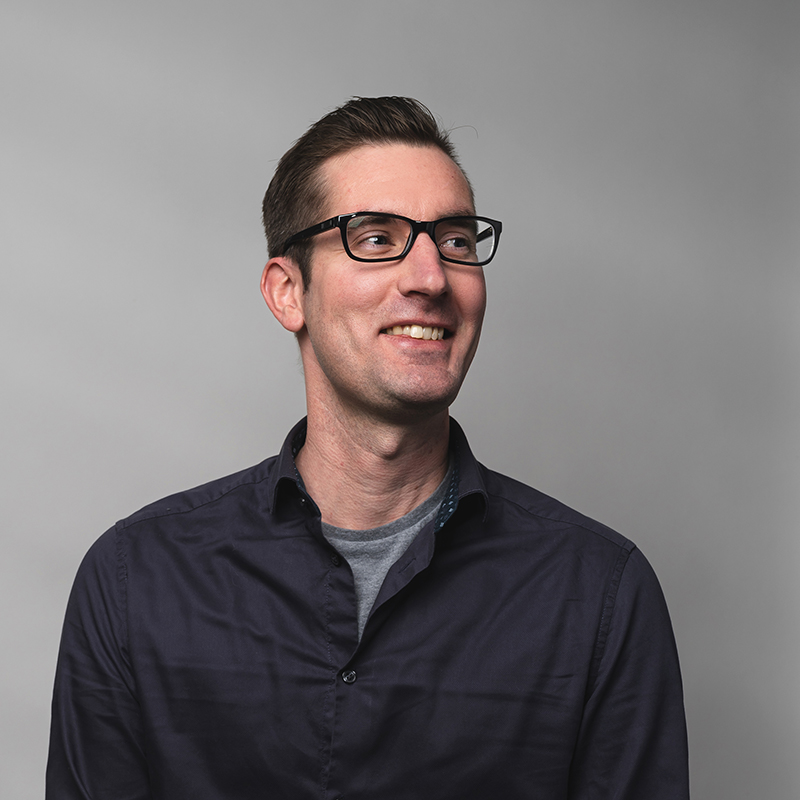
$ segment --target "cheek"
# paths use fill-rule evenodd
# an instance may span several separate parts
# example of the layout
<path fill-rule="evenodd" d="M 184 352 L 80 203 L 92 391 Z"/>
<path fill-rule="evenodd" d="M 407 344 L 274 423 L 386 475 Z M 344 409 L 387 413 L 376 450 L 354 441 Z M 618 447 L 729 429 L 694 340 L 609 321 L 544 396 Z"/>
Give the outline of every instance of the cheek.
<path fill-rule="evenodd" d="M 330 275 L 330 280 L 325 287 L 324 298 L 319 298 L 325 307 L 331 309 L 335 308 L 346 312 L 351 310 L 359 312 L 373 308 L 380 300 L 387 289 L 385 276 L 382 271 L 374 268 L 370 269 L 369 265 L 362 265 L 358 268 L 332 271 Z"/>
<path fill-rule="evenodd" d="M 482 322 L 486 305 L 486 291 L 485 282 L 482 276 L 465 276 L 460 286 L 455 287 L 461 308 L 461 313 L 471 322 L 479 326 Z"/>
<path fill-rule="evenodd" d="M 368 310 L 376 308 L 382 301 L 388 290 L 386 277 L 381 270 L 364 265 L 367 269 L 363 268 L 343 279 L 340 288 L 341 293 L 347 297 L 347 304 L 355 310 Z"/>
<path fill-rule="evenodd" d="M 348 275 L 342 274 L 331 274 L 326 276 L 325 282 L 319 281 L 316 286 L 312 283 L 306 295 L 304 309 L 309 327 L 330 328 L 345 326 L 352 323 L 370 304 L 370 287 Z"/>

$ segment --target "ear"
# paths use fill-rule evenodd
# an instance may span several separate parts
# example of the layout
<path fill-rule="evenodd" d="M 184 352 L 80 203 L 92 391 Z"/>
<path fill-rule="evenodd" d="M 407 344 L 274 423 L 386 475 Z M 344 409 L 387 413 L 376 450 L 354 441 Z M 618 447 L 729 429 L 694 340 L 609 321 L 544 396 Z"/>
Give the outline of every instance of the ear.
<path fill-rule="evenodd" d="M 284 328 L 294 333 L 298 333 L 303 328 L 305 323 L 302 304 L 303 296 L 303 283 L 299 268 L 292 260 L 283 256 L 270 259 L 267 263 L 262 274 L 261 283 L 261 292 L 272 313 Z"/>

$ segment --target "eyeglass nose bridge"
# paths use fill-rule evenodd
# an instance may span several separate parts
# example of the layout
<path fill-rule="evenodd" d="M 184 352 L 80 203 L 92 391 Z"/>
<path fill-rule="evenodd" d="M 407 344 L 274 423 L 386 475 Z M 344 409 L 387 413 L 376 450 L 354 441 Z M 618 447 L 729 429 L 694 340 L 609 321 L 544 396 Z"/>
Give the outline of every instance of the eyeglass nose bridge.
<path fill-rule="evenodd" d="M 428 234 L 437 252 L 441 252 L 436 242 L 435 233 L 435 228 L 439 221 L 438 220 L 430 221 L 417 221 L 409 219 L 407 221 L 410 225 L 411 231 L 408 240 L 404 249 L 399 258 L 405 257 L 410 252 L 414 245 L 419 234 L 424 232 Z"/>

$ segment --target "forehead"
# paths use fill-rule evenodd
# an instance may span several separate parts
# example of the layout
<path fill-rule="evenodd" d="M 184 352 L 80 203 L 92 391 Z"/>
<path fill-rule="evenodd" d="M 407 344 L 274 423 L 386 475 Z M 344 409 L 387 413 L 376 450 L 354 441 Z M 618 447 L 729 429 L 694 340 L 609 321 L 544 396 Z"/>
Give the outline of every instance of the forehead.
<path fill-rule="evenodd" d="M 437 147 L 399 144 L 379 145 L 365 145 L 331 158 L 322 166 L 321 173 L 326 199 L 326 216 L 369 210 L 396 213 L 416 219 L 432 219 L 457 213 L 475 213 L 470 187 L 462 172 L 452 159 Z"/>

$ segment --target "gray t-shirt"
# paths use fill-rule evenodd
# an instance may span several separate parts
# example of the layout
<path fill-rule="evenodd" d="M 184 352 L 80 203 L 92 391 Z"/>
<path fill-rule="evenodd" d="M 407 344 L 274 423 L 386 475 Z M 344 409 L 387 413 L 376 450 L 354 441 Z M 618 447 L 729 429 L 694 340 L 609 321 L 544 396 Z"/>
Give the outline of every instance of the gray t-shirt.
<path fill-rule="evenodd" d="M 326 539 L 349 564 L 353 573 L 357 602 L 358 624 L 358 637 L 360 641 L 369 614 L 387 573 L 392 565 L 401 557 L 416 536 L 426 524 L 434 519 L 444 499 L 451 478 L 452 466 L 442 482 L 428 499 L 404 516 L 386 525 L 366 530 L 355 530 L 345 529 L 322 523 L 322 531 Z"/>

